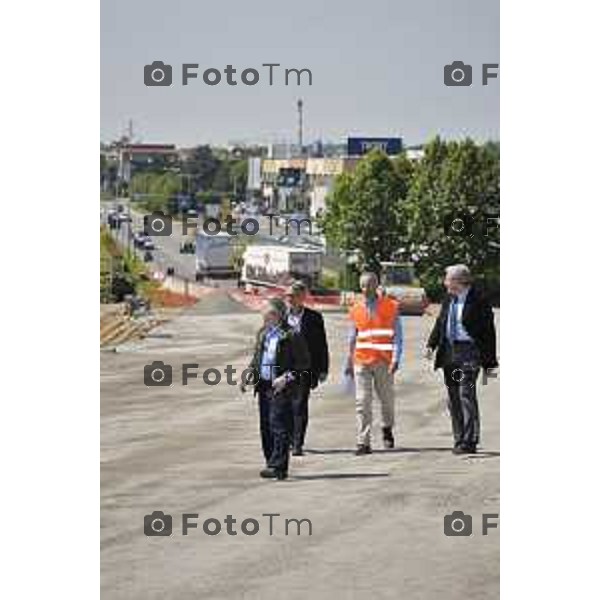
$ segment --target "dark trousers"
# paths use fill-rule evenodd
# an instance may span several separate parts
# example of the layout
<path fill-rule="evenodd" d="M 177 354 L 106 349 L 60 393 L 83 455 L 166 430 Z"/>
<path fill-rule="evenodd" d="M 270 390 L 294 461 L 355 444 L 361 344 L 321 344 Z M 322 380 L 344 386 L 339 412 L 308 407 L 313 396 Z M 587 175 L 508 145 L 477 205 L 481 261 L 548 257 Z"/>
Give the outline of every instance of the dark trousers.
<path fill-rule="evenodd" d="M 293 410 L 293 438 L 292 443 L 294 448 L 301 449 L 304 445 L 309 416 L 308 402 L 311 390 L 309 381 L 302 380 L 298 386 L 297 392 L 294 396 L 292 404 Z"/>
<path fill-rule="evenodd" d="M 449 404 L 455 446 L 473 447 L 479 443 L 480 433 L 480 421 L 476 385 L 480 369 L 479 354 L 475 345 L 468 343 L 455 343 L 451 348 L 447 348 L 445 355 L 444 368 L 444 379 L 448 390 Z"/>
<path fill-rule="evenodd" d="M 287 474 L 288 469 L 290 445 L 293 429 L 293 411 L 292 404 L 294 395 L 291 389 L 286 389 L 281 393 L 275 394 L 269 382 L 262 380 L 258 386 L 260 425 L 262 448 L 267 466 Z"/>

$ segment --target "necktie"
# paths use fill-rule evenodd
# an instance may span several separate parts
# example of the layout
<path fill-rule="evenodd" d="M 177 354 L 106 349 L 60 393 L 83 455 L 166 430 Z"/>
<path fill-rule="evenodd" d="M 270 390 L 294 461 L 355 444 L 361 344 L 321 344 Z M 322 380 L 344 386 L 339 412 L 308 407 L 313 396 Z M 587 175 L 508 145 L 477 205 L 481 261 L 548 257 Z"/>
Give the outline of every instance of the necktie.
<path fill-rule="evenodd" d="M 454 298 L 451 303 L 450 307 L 449 320 L 450 318 L 449 325 L 450 343 L 456 341 L 457 337 L 457 300 L 458 299 Z"/>

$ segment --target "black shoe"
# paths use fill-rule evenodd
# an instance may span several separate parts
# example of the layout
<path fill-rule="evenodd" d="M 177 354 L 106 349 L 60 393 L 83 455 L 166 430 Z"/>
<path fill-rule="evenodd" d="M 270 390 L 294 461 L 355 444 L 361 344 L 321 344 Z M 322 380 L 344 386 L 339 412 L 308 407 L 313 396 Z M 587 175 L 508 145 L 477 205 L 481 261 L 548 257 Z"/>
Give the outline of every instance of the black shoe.
<path fill-rule="evenodd" d="M 384 446 L 386 449 L 390 449 L 394 448 L 394 438 L 393 436 L 391 427 L 384 427 L 383 429 L 382 427 L 383 436 L 383 440 Z"/>
<path fill-rule="evenodd" d="M 292 449 L 292 456 L 303 456 L 304 454 L 302 447 L 297 447 Z"/>
<path fill-rule="evenodd" d="M 277 477 L 277 473 L 276 470 L 268 467 L 260 471 L 260 476 L 263 478 L 275 479 Z"/>
<path fill-rule="evenodd" d="M 263 478 L 272 479 L 282 480 L 287 478 L 287 472 L 282 471 L 278 469 L 270 468 L 272 467 L 267 467 L 260 472 L 260 476 Z"/>
<path fill-rule="evenodd" d="M 363 444 L 359 445 L 358 444 L 355 454 L 357 456 L 369 454 L 372 454 L 372 449 L 370 445 L 366 445 Z"/>
<path fill-rule="evenodd" d="M 455 446 L 452 453 L 459 455 L 471 454 L 475 454 L 477 450 L 475 445 L 467 445 L 461 444 L 463 445 Z"/>

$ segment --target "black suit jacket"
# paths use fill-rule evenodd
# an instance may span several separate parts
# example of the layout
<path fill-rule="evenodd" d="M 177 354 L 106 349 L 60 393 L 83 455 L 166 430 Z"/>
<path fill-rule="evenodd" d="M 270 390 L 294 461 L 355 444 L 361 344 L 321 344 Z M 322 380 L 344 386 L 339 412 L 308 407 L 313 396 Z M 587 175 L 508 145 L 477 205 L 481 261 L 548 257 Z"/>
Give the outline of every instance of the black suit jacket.
<path fill-rule="evenodd" d="M 319 312 L 304 306 L 302 317 L 300 324 L 300 332 L 306 343 L 310 357 L 311 387 L 314 388 L 319 384 L 319 376 L 323 374 L 328 374 L 329 368 L 329 354 L 326 334 L 323 317 Z"/>
<path fill-rule="evenodd" d="M 483 368 L 493 368 L 498 366 L 496 354 L 496 333 L 492 308 L 483 295 L 472 286 L 465 300 L 461 321 L 467 332 L 474 341 L 479 351 Z M 448 355 L 449 345 L 446 334 L 446 326 L 449 308 L 452 297 L 448 295 L 442 303 L 441 309 L 428 341 L 428 347 L 436 351 L 435 369 L 445 366 L 445 359 Z"/>
<path fill-rule="evenodd" d="M 272 374 L 274 378 L 288 372 L 296 372 L 295 379 L 286 386 L 281 394 L 290 394 L 306 378 L 309 371 L 310 362 L 307 347 L 303 336 L 294 332 L 284 320 L 280 325 L 283 334 L 276 348 L 275 364 L 272 370 Z M 263 350 L 266 327 L 261 327 L 257 334 L 252 358 L 249 367 L 253 372 L 253 381 L 256 383 L 260 381 L 260 367 Z M 255 394 L 258 390 L 257 384 L 255 385 Z"/>

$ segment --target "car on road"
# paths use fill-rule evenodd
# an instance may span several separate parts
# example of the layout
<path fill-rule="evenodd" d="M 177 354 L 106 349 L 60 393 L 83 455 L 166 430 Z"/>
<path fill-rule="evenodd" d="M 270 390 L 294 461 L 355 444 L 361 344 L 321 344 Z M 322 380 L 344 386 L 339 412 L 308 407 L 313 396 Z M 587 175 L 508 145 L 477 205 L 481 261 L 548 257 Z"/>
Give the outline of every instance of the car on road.
<path fill-rule="evenodd" d="M 260 215 L 260 210 L 258 206 L 252 204 L 247 206 L 244 202 L 243 204 L 242 202 L 243 206 L 241 206 L 241 211 L 244 215 L 251 216 L 256 216 Z"/>
<path fill-rule="evenodd" d="M 414 265 L 410 263 L 403 263 L 388 261 L 381 262 L 381 288 L 383 292 L 399 301 L 401 314 L 422 316 L 429 303 L 425 290 L 420 285 L 415 273 Z"/>
<path fill-rule="evenodd" d="M 147 236 L 142 232 L 136 232 L 133 236 L 133 240 L 135 248 L 143 248 L 145 243 L 147 239 Z"/>
<path fill-rule="evenodd" d="M 196 250 L 195 242 L 191 240 L 184 240 L 180 245 L 180 253 L 183 254 L 195 254 Z"/>
<path fill-rule="evenodd" d="M 144 240 L 143 244 L 143 248 L 146 250 L 155 250 L 155 245 L 152 239 L 148 237 Z"/>
<path fill-rule="evenodd" d="M 288 214 L 278 216 L 277 222 L 278 226 L 283 228 L 287 235 L 312 234 L 312 222 L 308 214 L 299 212 Z"/>

